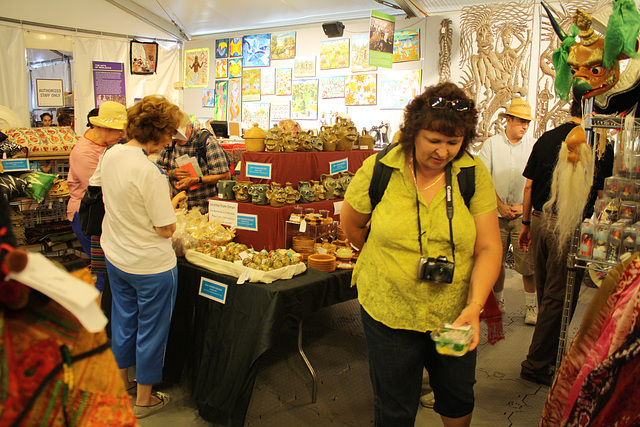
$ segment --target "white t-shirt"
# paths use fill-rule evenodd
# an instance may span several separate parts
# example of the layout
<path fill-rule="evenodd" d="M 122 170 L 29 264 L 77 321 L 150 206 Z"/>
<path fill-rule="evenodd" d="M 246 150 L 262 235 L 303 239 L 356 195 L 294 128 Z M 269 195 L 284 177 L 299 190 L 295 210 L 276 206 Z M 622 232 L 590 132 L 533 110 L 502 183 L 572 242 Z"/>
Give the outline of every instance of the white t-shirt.
<path fill-rule="evenodd" d="M 168 178 L 155 163 L 151 162 L 141 148 L 117 144 L 102 155 L 89 184 L 102 186 L 105 211 L 100 242 L 108 261 L 124 272 L 132 274 L 156 274 L 173 268 L 176 264 L 176 257 L 172 247 L 171 239 L 164 238 L 158 235 L 153 227 L 162 227 L 175 223 L 177 219 L 171 202 Z"/>

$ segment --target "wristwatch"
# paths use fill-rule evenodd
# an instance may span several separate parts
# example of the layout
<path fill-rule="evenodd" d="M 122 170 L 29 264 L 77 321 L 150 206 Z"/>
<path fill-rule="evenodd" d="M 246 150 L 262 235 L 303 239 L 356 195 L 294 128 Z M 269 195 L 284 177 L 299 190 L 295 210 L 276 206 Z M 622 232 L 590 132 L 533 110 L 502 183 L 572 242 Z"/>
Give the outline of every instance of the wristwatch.
<path fill-rule="evenodd" d="M 531 225 L 531 221 L 530 220 L 528 221 L 523 220 L 521 221 L 522 225 L 530 226 Z"/>

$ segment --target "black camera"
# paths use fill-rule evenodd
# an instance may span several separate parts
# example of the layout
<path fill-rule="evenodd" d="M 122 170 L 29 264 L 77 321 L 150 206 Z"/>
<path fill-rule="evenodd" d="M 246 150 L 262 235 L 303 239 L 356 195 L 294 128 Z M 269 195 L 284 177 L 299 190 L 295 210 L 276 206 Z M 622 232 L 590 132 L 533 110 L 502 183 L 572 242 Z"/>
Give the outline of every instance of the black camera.
<path fill-rule="evenodd" d="M 455 266 L 453 262 L 449 262 L 445 256 L 440 256 L 437 258 L 430 258 L 426 259 L 421 256 L 418 269 L 418 280 L 427 280 L 442 283 L 452 283 L 453 279 L 454 271 Z"/>

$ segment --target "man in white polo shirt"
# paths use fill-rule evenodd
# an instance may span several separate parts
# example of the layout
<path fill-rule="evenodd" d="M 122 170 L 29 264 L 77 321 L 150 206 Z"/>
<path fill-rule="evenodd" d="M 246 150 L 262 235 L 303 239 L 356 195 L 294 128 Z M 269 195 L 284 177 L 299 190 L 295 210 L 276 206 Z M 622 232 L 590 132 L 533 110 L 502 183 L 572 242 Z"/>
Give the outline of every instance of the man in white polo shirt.
<path fill-rule="evenodd" d="M 504 303 L 503 292 L 505 276 L 505 269 L 504 264 L 510 243 L 512 244 L 516 271 L 522 275 L 525 292 L 526 313 L 525 318 L 525 324 L 535 325 L 537 320 L 537 306 L 532 253 L 519 250 L 518 238 L 522 226 L 521 222 L 524 184 L 526 180 L 522 175 L 535 141 L 527 132 L 531 120 L 538 120 L 531 116 L 531 108 L 529 102 L 515 97 L 506 112 L 500 113 L 498 117 L 506 119 L 505 130 L 485 141 L 479 154 L 491 174 L 496 191 L 500 228 L 503 246 L 503 265 L 498 279 L 493 290 L 501 310 L 504 311 Z"/>

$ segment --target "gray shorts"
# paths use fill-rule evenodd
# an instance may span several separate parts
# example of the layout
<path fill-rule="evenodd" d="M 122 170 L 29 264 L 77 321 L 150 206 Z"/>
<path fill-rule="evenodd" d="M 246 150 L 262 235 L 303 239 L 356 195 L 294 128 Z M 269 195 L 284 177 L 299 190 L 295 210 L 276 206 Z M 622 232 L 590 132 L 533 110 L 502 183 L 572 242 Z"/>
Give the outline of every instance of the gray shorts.
<path fill-rule="evenodd" d="M 506 260 L 506 257 L 508 252 L 509 244 L 512 244 L 516 272 L 524 276 L 534 275 L 534 268 L 532 251 L 525 252 L 520 249 L 518 243 L 518 239 L 522 226 L 522 218 L 518 217 L 510 220 L 499 217 L 499 221 L 500 231 L 503 248 L 503 264 Z"/>

